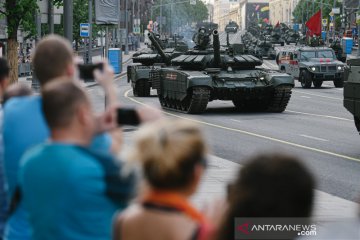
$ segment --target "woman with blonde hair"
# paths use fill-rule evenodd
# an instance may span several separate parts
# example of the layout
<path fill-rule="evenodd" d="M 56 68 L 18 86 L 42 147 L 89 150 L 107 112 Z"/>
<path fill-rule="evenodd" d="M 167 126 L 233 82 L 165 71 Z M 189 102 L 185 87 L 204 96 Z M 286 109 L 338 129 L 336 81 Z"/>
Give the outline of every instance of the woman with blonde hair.
<path fill-rule="evenodd" d="M 139 195 L 137 202 L 124 211 L 122 214 L 117 217 L 114 228 L 114 239 L 118 240 L 122 239 L 141 240 L 145 239 L 149 240 L 156 239 L 177 240 L 208 239 L 209 235 L 213 232 L 212 227 L 201 213 L 196 210 L 188 201 L 189 197 L 195 193 L 206 166 L 206 146 L 201 132 L 198 126 L 186 121 L 176 120 L 165 120 L 144 127 L 136 135 L 134 147 L 130 154 L 130 158 L 139 163 L 144 179 L 145 186 Z"/>

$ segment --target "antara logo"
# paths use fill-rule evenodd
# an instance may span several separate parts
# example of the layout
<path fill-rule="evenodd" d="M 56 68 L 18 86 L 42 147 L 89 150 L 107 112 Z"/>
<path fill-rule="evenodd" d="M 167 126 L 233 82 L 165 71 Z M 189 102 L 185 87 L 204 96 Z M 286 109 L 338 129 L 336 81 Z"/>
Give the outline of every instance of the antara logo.
<path fill-rule="evenodd" d="M 249 223 L 244 223 L 244 224 L 237 226 L 237 231 L 241 232 L 247 235 L 250 234 L 249 229 Z"/>
<path fill-rule="evenodd" d="M 173 73 L 167 73 L 166 76 L 166 78 L 172 80 L 176 80 L 177 76 L 177 74 Z"/>

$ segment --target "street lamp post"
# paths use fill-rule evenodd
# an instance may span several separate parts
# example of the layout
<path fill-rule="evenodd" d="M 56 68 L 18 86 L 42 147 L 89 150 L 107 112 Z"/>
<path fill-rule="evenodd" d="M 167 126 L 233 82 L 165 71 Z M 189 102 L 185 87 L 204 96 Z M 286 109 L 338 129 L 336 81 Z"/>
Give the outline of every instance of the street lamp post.
<path fill-rule="evenodd" d="M 89 0 L 88 3 L 88 13 L 89 29 L 89 35 L 88 54 L 86 59 L 88 64 L 92 62 L 92 0 Z"/>

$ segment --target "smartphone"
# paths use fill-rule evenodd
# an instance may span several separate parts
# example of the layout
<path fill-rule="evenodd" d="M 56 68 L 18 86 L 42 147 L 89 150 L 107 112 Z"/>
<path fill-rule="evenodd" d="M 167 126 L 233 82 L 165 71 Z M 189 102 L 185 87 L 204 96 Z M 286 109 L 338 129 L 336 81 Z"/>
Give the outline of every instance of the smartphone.
<path fill-rule="evenodd" d="M 91 80 L 95 79 L 93 73 L 95 69 L 99 69 L 101 72 L 103 69 L 103 63 L 98 63 L 96 64 L 78 64 L 79 74 L 80 79 L 87 80 Z"/>
<path fill-rule="evenodd" d="M 140 119 L 138 114 L 134 108 L 118 108 L 117 111 L 117 121 L 118 125 L 131 125 L 136 126 L 140 124 Z"/>

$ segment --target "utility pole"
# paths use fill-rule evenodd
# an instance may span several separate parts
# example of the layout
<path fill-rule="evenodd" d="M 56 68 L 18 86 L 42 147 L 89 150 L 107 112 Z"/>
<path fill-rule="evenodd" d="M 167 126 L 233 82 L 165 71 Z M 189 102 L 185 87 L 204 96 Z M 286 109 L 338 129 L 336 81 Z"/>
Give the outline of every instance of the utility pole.
<path fill-rule="evenodd" d="M 87 58 L 87 63 L 91 63 L 92 61 L 92 21 L 93 17 L 92 16 L 92 0 L 89 0 L 88 3 L 88 13 L 89 31 L 89 36 L 88 41 L 89 39 Z"/>
<path fill-rule="evenodd" d="M 73 1 L 71 0 L 64 0 L 64 35 L 71 43 L 72 45 L 73 39 Z"/>
<path fill-rule="evenodd" d="M 125 35 L 126 33 L 125 40 L 125 55 L 128 55 L 129 53 L 128 38 L 128 21 L 129 23 L 128 18 L 128 1 L 130 0 L 125 0 L 125 22 L 126 28 Z"/>
<path fill-rule="evenodd" d="M 160 14 L 159 29 L 159 33 L 161 36 L 162 30 L 162 0 L 160 0 Z"/>
<path fill-rule="evenodd" d="M 36 34 L 37 32 L 36 39 L 36 43 L 38 43 L 40 41 L 41 37 L 41 13 L 36 13 L 35 17 L 36 23 Z"/>
<path fill-rule="evenodd" d="M 48 17 L 49 31 L 51 34 L 54 33 L 54 11 L 53 0 L 48 0 Z"/>

